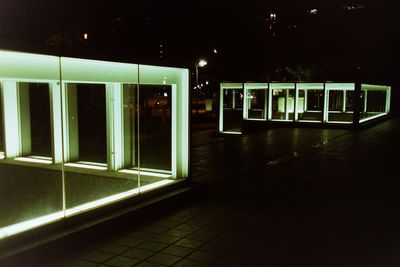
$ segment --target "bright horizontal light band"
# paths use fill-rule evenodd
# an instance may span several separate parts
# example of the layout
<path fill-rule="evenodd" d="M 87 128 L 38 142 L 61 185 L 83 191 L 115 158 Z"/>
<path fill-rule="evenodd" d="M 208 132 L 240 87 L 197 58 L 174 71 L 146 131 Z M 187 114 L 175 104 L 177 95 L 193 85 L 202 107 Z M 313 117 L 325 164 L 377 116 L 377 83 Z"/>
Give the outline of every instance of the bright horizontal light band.
<path fill-rule="evenodd" d="M 19 158 L 15 158 L 15 160 L 20 161 L 33 163 L 48 164 L 52 164 L 52 161 L 50 160 L 37 158 L 25 157 L 17 157 Z"/>
<path fill-rule="evenodd" d="M 163 186 L 173 182 L 173 180 L 162 180 L 148 185 L 137 188 L 124 192 L 107 197 L 94 201 L 66 210 L 65 215 L 66 217 L 74 215 L 90 210 L 97 208 L 104 205 L 119 201 L 126 198 L 136 195 L 140 192 L 143 192 Z"/>
<path fill-rule="evenodd" d="M 158 173 L 143 171 L 132 170 L 126 169 L 122 169 L 124 170 L 119 170 L 119 172 L 124 173 L 139 175 L 139 174 L 142 175 L 157 177 L 164 178 L 171 178 L 172 176 L 173 175 Z"/>
<path fill-rule="evenodd" d="M 225 134 L 231 134 L 240 135 L 243 133 L 239 132 L 235 132 L 227 131 L 223 131 L 225 132 L 221 132 Z"/>
<path fill-rule="evenodd" d="M 63 213 L 62 211 L 60 212 L 54 213 L 23 222 L 8 226 L 0 229 L 0 239 L 13 235 L 17 234 L 24 231 L 50 223 L 63 218 Z"/>
<path fill-rule="evenodd" d="M 353 122 L 338 121 L 328 121 L 325 123 L 339 124 L 352 124 Z"/>
<path fill-rule="evenodd" d="M 70 167 L 84 168 L 88 169 L 103 170 L 107 170 L 107 167 L 98 166 L 94 165 L 85 164 L 75 163 L 67 163 L 63 165 Z"/>

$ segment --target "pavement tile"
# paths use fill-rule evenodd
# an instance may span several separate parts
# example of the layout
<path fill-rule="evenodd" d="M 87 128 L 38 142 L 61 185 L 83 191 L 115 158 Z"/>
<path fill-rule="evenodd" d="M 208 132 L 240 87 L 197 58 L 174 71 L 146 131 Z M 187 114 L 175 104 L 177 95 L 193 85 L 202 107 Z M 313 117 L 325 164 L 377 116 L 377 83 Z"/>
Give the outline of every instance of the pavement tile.
<path fill-rule="evenodd" d="M 199 250 L 198 250 L 189 255 L 188 258 L 190 259 L 199 261 L 209 263 L 215 262 L 220 256 L 220 255 L 212 253 Z"/>
<path fill-rule="evenodd" d="M 205 267 L 209 266 L 209 264 L 204 262 L 201 262 L 185 258 L 175 264 L 174 267 Z"/>
<path fill-rule="evenodd" d="M 81 259 L 95 262 L 100 263 L 101 263 L 115 256 L 115 254 L 108 253 L 106 252 L 97 251 L 93 250 L 95 251 L 91 251 L 85 254 L 80 257 Z"/>
<path fill-rule="evenodd" d="M 185 247 L 183 247 L 175 245 L 171 245 L 162 251 L 162 253 L 163 253 L 176 256 L 184 257 L 194 251 L 193 250 L 193 249 Z"/>
<path fill-rule="evenodd" d="M 76 259 L 72 260 L 68 260 L 65 262 L 60 264 L 61 267 L 90 267 L 97 266 L 98 263 L 96 263 L 80 259 Z"/>
<path fill-rule="evenodd" d="M 163 235 L 159 235 L 151 239 L 151 241 L 163 243 L 167 244 L 171 244 L 176 242 L 176 241 L 180 240 L 180 237 L 178 237 L 170 235 L 162 234 Z"/>
<path fill-rule="evenodd" d="M 138 231 L 133 232 L 128 235 L 129 237 L 135 240 L 148 240 L 156 236 L 158 234 L 145 231 L 140 230 Z"/>
<path fill-rule="evenodd" d="M 190 239 L 184 238 L 174 244 L 182 247 L 186 247 L 194 249 L 196 249 L 203 245 L 204 243 L 204 242 L 192 239 Z"/>
<path fill-rule="evenodd" d="M 170 235 L 177 237 L 184 237 L 190 234 L 192 232 L 188 231 L 175 229 L 172 229 L 165 233 L 165 234 Z"/>
<path fill-rule="evenodd" d="M 146 261 L 169 266 L 173 265 L 175 263 L 181 259 L 181 257 L 176 256 L 162 253 L 158 253 L 151 257 L 146 260 Z"/>
<path fill-rule="evenodd" d="M 171 221 L 163 219 L 158 222 L 154 224 L 155 226 L 164 227 L 170 229 L 175 227 L 181 224 L 181 222 Z"/>
<path fill-rule="evenodd" d="M 164 233 L 172 228 L 172 227 L 161 226 L 157 224 L 158 225 L 154 224 L 153 225 L 143 228 L 143 231 L 151 233 L 156 234 Z"/>
<path fill-rule="evenodd" d="M 144 241 L 140 239 L 135 239 L 131 237 L 127 236 L 124 237 L 121 237 L 112 241 L 114 243 L 120 245 L 126 246 L 131 248 L 135 247 Z"/>
<path fill-rule="evenodd" d="M 184 223 L 182 224 L 181 224 L 174 228 L 176 230 L 181 230 L 189 232 L 193 232 L 199 229 L 200 227 L 201 226 L 192 225 Z"/>
<path fill-rule="evenodd" d="M 106 252 L 114 254 L 119 254 L 130 249 L 130 247 L 116 244 L 110 243 L 108 244 L 106 244 L 97 248 L 96 249 L 96 250 L 104 252 Z"/>
<path fill-rule="evenodd" d="M 138 248 L 143 249 L 151 251 L 157 252 L 167 247 L 168 245 L 164 243 L 155 242 L 151 241 L 146 241 L 142 243 L 136 248 Z"/>
<path fill-rule="evenodd" d="M 129 250 L 121 255 L 137 259 L 143 260 L 153 255 L 156 252 L 147 250 L 136 248 L 132 248 L 134 249 Z"/>
<path fill-rule="evenodd" d="M 141 261 L 142 260 L 121 256 L 117 256 L 105 262 L 105 264 L 112 266 L 119 267 L 130 267 L 137 263 Z"/>

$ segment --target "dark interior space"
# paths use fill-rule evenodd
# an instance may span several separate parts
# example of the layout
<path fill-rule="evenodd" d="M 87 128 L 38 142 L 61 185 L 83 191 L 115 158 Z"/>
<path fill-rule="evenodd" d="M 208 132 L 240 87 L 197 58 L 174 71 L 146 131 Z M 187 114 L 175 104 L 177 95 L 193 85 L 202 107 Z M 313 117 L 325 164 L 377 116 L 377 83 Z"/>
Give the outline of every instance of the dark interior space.
<path fill-rule="evenodd" d="M 171 86 L 163 85 L 139 85 L 139 108 L 140 112 L 139 117 L 140 122 L 139 126 L 140 158 L 140 168 L 147 168 L 171 171 L 171 152 L 172 138 L 171 133 L 172 119 L 171 121 L 172 90 Z"/>
<path fill-rule="evenodd" d="M 30 83 L 29 86 L 30 115 L 31 127 L 31 133 L 32 155 L 41 156 L 52 157 L 52 152 L 51 127 L 50 106 L 49 85 L 45 83 Z"/>
<path fill-rule="evenodd" d="M 106 124 L 106 105 L 105 84 L 77 84 L 78 118 L 79 151 L 79 161 L 85 161 L 103 163 L 107 162 Z"/>

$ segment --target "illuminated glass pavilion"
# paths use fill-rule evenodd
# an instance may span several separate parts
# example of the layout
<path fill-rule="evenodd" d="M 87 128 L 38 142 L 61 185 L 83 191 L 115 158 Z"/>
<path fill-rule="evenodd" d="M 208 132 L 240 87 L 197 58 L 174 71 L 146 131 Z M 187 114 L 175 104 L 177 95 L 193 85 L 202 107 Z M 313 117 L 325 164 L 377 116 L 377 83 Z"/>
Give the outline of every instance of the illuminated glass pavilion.
<path fill-rule="evenodd" d="M 4 51 L 0 51 L 0 237 L 0 244 L 16 235 L 47 224 L 66 221 L 71 217 L 120 201 L 133 198 L 150 190 L 180 182 L 188 178 L 189 128 L 189 111 L 188 70 L 184 69 L 79 59 Z"/>
<path fill-rule="evenodd" d="M 220 83 L 220 91 L 219 132 L 229 134 L 241 134 L 244 120 L 249 125 L 252 121 L 265 122 L 274 122 L 304 124 L 325 124 L 356 125 L 365 123 L 388 115 L 390 111 L 391 87 L 380 85 L 349 83 L 335 83 L 331 82 L 323 83 L 274 83 Z"/>

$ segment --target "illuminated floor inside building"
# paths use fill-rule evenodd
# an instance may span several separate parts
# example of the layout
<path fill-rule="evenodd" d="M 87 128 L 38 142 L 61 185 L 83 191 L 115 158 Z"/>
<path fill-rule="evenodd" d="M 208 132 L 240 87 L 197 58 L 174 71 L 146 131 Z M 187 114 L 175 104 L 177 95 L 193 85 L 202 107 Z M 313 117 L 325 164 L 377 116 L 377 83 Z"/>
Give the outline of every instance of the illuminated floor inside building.
<path fill-rule="evenodd" d="M 0 185 L 0 212 L 1 216 L 0 223 L 0 228 L 37 217 L 61 211 L 63 204 L 62 197 L 63 193 L 62 176 L 60 171 L 51 170 L 40 168 L 31 168 L 18 165 L 0 164 L 0 171 L 3 175 Z M 78 173 L 65 172 L 65 181 L 66 207 L 68 209 L 93 201 L 130 190 L 138 188 L 138 181 L 137 176 L 131 175 L 129 179 Z M 150 177 L 146 176 L 145 178 L 141 177 L 140 181 L 141 187 L 164 179 L 165 178 Z"/>

